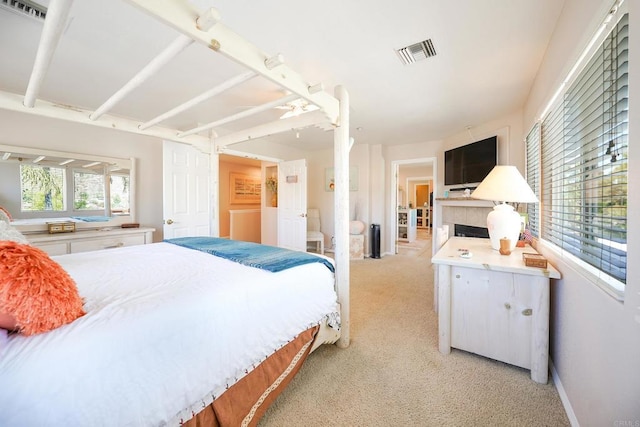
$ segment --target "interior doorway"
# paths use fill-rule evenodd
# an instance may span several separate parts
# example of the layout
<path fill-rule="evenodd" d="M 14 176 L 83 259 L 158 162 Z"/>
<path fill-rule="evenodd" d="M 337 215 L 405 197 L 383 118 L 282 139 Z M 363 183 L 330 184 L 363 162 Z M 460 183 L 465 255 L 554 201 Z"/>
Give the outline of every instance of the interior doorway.
<path fill-rule="evenodd" d="M 432 195 L 434 187 L 436 189 L 437 165 L 436 158 L 418 158 L 414 159 L 391 161 L 391 202 L 389 227 L 388 232 L 391 237 L 388 249 L 388 253 L 399 254 L 399 243 L 409 244 L 418 237 L 418 224 L 420 224 L 420 230 L 429 231 L 433 223 Z"/>

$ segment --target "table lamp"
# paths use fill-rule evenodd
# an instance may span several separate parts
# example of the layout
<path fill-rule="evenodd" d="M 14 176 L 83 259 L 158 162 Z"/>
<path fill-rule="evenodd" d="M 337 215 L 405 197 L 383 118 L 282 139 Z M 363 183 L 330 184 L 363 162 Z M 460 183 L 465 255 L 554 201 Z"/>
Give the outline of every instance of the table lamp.
<path fill-rule="evenodd" d="M 471 195 L 472 198 L 497 202 L 502 202 L 494 207 L 487 217 L 487 226 L 493 250 L 500 250 L 500 239 L 509 239 L 511 243 L 510 251 L 514 250 L 521 230 L 521 217 L 508 202 L 517 203 L 531 203 L 539 201 L 523 177 L 515 166 L 499 165 L 493 168 Z"/>

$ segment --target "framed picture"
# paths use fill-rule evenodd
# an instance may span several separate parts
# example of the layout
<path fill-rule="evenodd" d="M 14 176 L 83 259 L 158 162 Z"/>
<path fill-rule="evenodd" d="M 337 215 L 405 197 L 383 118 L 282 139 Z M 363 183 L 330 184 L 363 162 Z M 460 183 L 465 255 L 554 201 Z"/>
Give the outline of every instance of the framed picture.
<path fill-rule="evenodd" d="M 259 204 L 261 197 L 261 178 L 240 173 L 230 172 L 230 204 Z"/>
<path fill-rule="evenodd" d="M 325 191 L 331 192 L 335 190 L 334 168 L 325 168 Z M 349 191 L 358 191 L 358 168 L 354 166 L 349 166 Z"/>

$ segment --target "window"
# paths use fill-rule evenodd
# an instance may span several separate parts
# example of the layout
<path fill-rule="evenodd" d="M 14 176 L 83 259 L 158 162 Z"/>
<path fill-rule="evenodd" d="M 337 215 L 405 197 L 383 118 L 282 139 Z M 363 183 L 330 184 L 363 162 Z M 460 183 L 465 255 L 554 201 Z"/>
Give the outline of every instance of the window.
<path fill-rule="evenodd" d="M 98 212 L 103 213 L 108 203 L 111 215 L 130 215 L 130 178 L 128 169 L 117 173 L 105 174 L 104 167 L 97 169 L 57 167 L 51 164 L 57 162 L 48 161 L 49 164 L 21 164 L 19 169 L 21 190 L 21 211 L 27 213 L 57 212 L 68 215 L 74 212 L 90 213 L 94 215 Z M 67 202 L 70 198 L 73 202 L 71 209 L 67 209 Z"/>
<path fill-rule="evenodd" d="M 0 198 L 9 211 L 22 212 L 17 218 L 22 219 L 79 217 L 98 216 L 102 218 L 111 217 L 116 224 L 123 220 L 114 217 L 133 215 L 134 202 L 131 198 L 135 183 L 131 173 L 135 173 L 135 159 L 116 158 L 6 145 L 0 144 Z"/>
<path fill-rule="evenodd" d="M 21 211 L 26 212 L 51 211 L 65 211 L 64 197 L 65 189 L 65 169 L 61 168 L 46 166 L 23 164 L 20 168 L 21 198 Z"/>
<path fill-rule="evenodd" d="M 538 131 L 536 125 L 527 137 L 527 170 L 529 183 L 535 191 L 541 177 L 538 195 L 541 201 L 539 234 L 542 239 L 552 243 L 575 258 L 621 294 L 626 282 L 627 247 L 627 160 L 628 138 L 628 15 L 625 14 L 565 92 L 561 99 L 542 120 Z M 528 214 L 533 217 L 539 213 L 532 209 Z"/>
<path fill-rule="evenodd" d="M 130 197 L 129 190 L 130 188 L 129 175 L 112 174 L 110 177 L 110 196 L 111 210 L 112 214 L 128 214 L 130 209 L 129 203 Z"/>
<path fill-rule="evenodd" d="M 104 210 L 105 204 L 105 178 L 103 174 L 90 171 L 74 171 L 74 210 L 84 211 L 85 210 Z"/>

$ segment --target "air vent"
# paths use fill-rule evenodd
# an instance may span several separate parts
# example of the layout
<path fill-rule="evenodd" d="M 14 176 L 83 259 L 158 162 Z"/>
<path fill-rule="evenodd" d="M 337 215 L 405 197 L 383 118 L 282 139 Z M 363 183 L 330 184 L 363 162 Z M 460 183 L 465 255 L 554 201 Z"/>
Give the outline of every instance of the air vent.
<path fill-rule="evenodd" d="M 398 55 L 403 63 L 403 64 L 408 65 L 417 61 L 426 59 L 435 56 L 436 52 L 433 43 L 431 39 L 428 39 L 421 42 L 413 44 L 403 48 L 397 50 Z"/>
<path fill-rule="evenodd" d="M 0 8 L 11 11 L 15 13 L 35 19 L 40 21 L 44 21 L 47 13 L 47 8 L 34 2 L 27 0 L 0 0 Z"/>

